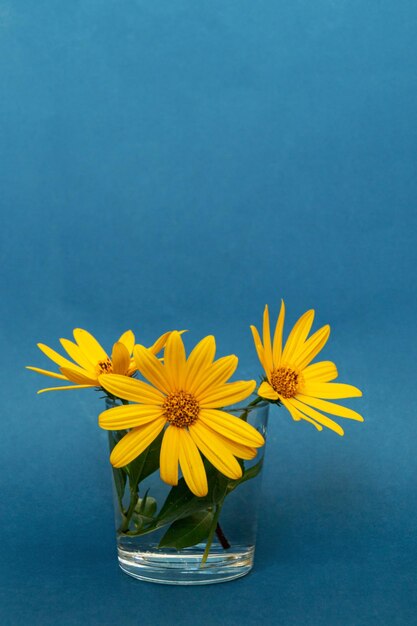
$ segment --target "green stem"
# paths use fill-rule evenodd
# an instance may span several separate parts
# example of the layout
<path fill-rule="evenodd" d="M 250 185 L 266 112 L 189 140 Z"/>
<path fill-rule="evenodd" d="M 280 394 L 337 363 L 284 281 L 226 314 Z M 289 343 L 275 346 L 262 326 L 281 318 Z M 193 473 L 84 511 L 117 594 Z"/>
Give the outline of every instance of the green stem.
<path fill-rule="evenodd" d="M 216 530 L 220 513 L 222 508 L 223 502 L 216 506 L 215 512 L 212 523 L 207 540 L 205 550 L 202 558 L 201 565 L 205 564 L 207 560 L 212 544 Z"/>
<path fill-rule="evenodd" d="M 251 403 L 244 408 L 243 411 L 239 417 L 246 422 L 248 417 L 250 410 L 255 407 L 255 406 L 265 400 L 263 398 L 259 396 L 258 397 L 254 399 Z"/>
<path fill-rule="evenodd" d="M 122 523 L 119 530 L 124 533 L 128 531 L 131 518 L 134 512 L 139 497 L 138 490 L 138 484 L 134 485 L 130 485 L 130 502 L 126 514 L 122 513 Z"/>

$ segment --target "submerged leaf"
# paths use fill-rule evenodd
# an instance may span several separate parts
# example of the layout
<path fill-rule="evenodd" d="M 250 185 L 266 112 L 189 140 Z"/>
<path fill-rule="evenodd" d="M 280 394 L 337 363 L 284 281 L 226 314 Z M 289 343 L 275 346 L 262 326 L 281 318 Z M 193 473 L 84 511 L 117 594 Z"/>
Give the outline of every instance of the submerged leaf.
<path fill-rule="evenodd" d="M 213 520 L 214 514 L 213 510 L 202 511 L 176 521 L 169 528 L 159 543 L 159 547 L 169 547 L 177 549 L 177 550 L 195 545 L 206 540 L 209 534 Z"/>

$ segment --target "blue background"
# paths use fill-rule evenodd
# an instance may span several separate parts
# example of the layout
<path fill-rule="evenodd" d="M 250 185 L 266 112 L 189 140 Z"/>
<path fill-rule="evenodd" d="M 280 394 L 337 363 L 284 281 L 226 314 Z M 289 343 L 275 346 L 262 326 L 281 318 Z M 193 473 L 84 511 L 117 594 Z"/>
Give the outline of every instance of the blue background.
<path fill-rule="evenodd" d="M 1 470 L 1 621 L 4 626 L 72 624 L 276 624 L 321 625 L 416 624 L 416 495 L 416 294 L 417 6 L 412 0 L 221 1 L 76 0 L 66 3 L 1 0 L 0 9 L 1 301 L 2 371 Z M 280 298 L 286 299 L 289 325 L 310 306 L 317 310 L 316 327 L 330 321 L 333 333 L 323 356 L 337 361 L 341 380 L 362 387 L 365 398 L 346 403 L 365 414 L 365 424 L 345 421 L 345 438 L 292 421 L 283 409 L 271 413 L 255 571 L 239 581 L 203 588 L 174 588 L 137 582 L 119 572 L 116 562 L 106 438 L 95 422 L 101 406 L 97 393 L 87 390 L 36 396 L 36 390 L 50 381 L 24 370 L 24 365 L 48 365 L 35 345 L 38 340 L 54 347 L 76 327 L 88 328 L 108 348 L 129 327 L 145 345 L 168 328 L 189 328 L 188 345 L 209 333 L 216 333 L 220 354 L 238 353 L 241 378 L 259 375 L 248 324 L 259 323 L 266 301 L 277 315 Z"/>

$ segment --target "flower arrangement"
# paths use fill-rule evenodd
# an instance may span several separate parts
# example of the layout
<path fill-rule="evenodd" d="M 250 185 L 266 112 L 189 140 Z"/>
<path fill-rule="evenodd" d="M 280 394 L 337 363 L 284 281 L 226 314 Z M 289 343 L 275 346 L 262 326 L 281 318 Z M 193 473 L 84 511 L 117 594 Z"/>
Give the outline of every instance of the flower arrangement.
<path fill-rule="evenodd" d="M 38 345 L 42 352 L 58 366 L 58 372 L 32 367 L 27 368 L 61 381 L 60 386 L 40 389 L 38 393 L 56 390 L 98 388 L 104 393 L 106 408 L 98 417 L 99 426 L 108 431 L 118 514 L 118 536 L 127 542 L 159 532 L 155 550 L 179 551 L 200 545 L 199 565 L 204 567 L 212 550 L 215 537 L 223 550 L 230 549 L 230 543 L 220 523 L 223 506 L 233 493 L 258 476 L 262 467 L 265 427 L 249 423 L 259 407 L 284 406 L 295 421 L 305 420 L 321 431 L 325 426 L 340 435 L 345 434 L 340 425 L 324 413 L 363 422 L 360 413 L 330 401 L 362 395 L 357 387 L 333 381 L 339 376 L 335 364 L 329 361 L 312 362 L 329 339 L 330 329 L 327 325 L 310 335 L 315 311 L 309 310 L 300 317 L 283 343 L 285 308 L 283 301 L 274 332 L 271 338 L 268 306 L 264 310 L 262 338 L 255 327 L 251 326 L 256 351 L 264 372 L 259 388 L 254 380 L 229 381 L 238 367 L 238 358 L 234 355 L 215 359 L 216 345 L 214 336 L 208 336 L 199 341 L 187 357 L 181 332 L 175 330 L 161 335 L 150 348 L 137 343 L 131 330 L 126 332 L 114 343 L 110 357 L 91 333 L 81 329 L 73 330 L 74 341 L 60 339 L 67 358 L 42 343 Z M 161 502 L 146 484 L 151 475 L 167 488 Z"/>

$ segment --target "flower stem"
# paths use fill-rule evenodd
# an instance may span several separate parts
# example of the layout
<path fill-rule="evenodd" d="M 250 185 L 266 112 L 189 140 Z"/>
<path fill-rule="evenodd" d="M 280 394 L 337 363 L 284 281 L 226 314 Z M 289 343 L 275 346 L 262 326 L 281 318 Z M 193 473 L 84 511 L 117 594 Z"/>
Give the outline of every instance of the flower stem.
<path fill-rule="evenodd" d="M 215 531 L 218 539 L 220 543 L 224 549 L 228 549 L 232 546 L 231 545 L 224 534 L 222 529 L 219 523 L 217 523 Z"/>
<path fill-rule="evenodd" d="M 134 485 L 130 485 L 130 501 L 128 509 L 126 514 L 122 514 L 122 523 L 120 527 L 120 532 L 125 532 L 129 530 L 129 526 L 131 518 L 134 512 L 139 497 L 138 490 L 138 484 Z"/>
<path fill-rule="evenodd" d="M 218 520 L 221 512 L 222 504 L 218 504 L 216 507 L 215 512 L 209 534 L 207 538 L 206 547 L 202 558 L 201 565 L 203 565 L 206 563 L 211 547 L 213 540 L 218 524 Z"/>

